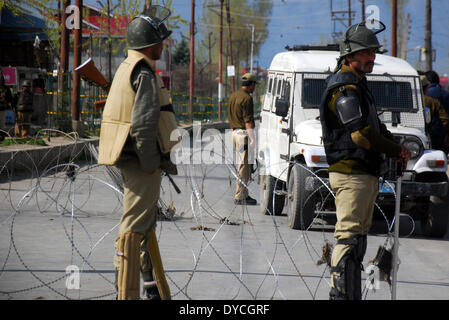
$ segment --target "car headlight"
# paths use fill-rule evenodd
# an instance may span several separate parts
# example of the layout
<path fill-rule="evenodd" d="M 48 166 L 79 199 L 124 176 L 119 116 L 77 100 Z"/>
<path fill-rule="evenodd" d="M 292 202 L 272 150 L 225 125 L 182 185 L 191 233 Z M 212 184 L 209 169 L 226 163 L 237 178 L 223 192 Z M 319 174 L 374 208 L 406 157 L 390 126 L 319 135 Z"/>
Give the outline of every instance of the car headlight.
<path fill-rule="evenodd" d="M 422 144 L 417 138 L 410 137 L 406 137 L 402 143 L 403 146 L 409 150 L 410 150 L 411 154 L 411 159 L 415 159 L 419 157 L 421 154 L 423 149 Z"/>

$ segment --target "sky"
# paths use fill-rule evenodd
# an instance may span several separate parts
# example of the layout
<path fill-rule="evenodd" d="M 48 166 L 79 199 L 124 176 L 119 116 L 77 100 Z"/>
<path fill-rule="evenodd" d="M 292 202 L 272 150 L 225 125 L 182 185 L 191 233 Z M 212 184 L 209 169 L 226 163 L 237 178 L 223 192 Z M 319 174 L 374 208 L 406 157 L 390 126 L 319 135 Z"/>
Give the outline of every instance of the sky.
<path fill-rule="evenodd" d="M 332 39 L 331 34 L 334 30 L 334 24 L 331 19 L 330 0 L 272 0 L 273 4 L 272 14 L 270 18 L 262 17 L 268 24 L 269 35 L 265 43 L 261 48 L 259 55 L 254 58 L 254 64 L 267 69 L 274 55 L 285 50 L 285 45 L 306 44 L 318 44 L 323 39 Z M 449 20 L 447 14 L 449 10 L 449 0 L 432 0 L 432 45 L 436 52 L 436 60 L 433 64 L 433 69 L 438 72 L 441 76 L 449 74 Z M 417 69 L 423 69 L 424 63 L 419 63 L 419 47 L 424 46 L 425 10 L 425 0 L 403 0 L 408 3 L 404 9 L 404 17 L 408 12 L 411 18 L 410 29 L 410 38 L 407 44 L 407 61 Z M 391 27 L 392 21 L 390 5 L 391 0 L 365 0 L 366 9 L 372 4 L 379 9 L 379 18 L 386 26 L 386 30 L 378 35 L 380 43 L 384 34 L 386 39 L 387 55 L 391 54 Z M 191 0 L 173 0 L 172 7 L 175 15 L 180 14 L 184 20 L 191 21 Z M 352 23 L 361 22 L 361 0 L 351 0 L 351 9 L 356 13 Z M 204 0 L 195 0 L 195 21 L 199 21 L 203 13 Z M 333 0 L 333 10 L 347 10 L 348 0 Z M 189 25 L 185 25 L 180 30 L 175 30 L 173 37 L 177 40 L 181 39 L 181 34 L 189 35 Z M 347 28 L 337 21 L 335 31 L 344 32 Z M 199 31 L 196 37 L 196 48 L 202 43 Z M 83 0 L 86 2 L 98 6 L 95 0 Z M 153 3 L 164 3 L 168 0 L 154 0 Z M 245 32 L 245 28 L 237 27 L 238 31 Z M 208 28 L 206 26 L 197 25 L 197 28 Z M 247 16 L 253 16 L 252 12 L 247 12 Z M 249 29 L 248 29 L 248 38 L 252 37 Z M 232 11 L 232 2 L 238 0 L 231 0 L 231 13 Z M 268 1 L 266 0 L 251 0 L 255 1 Z M 214 1 L 219 5 L 219 0 Z M 112 0 L 113 4 L 118 0 Z M 257 29 L 255 35 L 257 40 Z"/>
<path fill-rule="evenodd" d="M 268 23 L 269 35 L 265 43 L 261 48 L 259 56 L 254 61 L 264 68 L 268 68 L 274 55 L 285 50 L 286 45 L 319 43 L 322 38 L 330 38 L 335 24 L 331 21 L 330 0 L 273 0 L 272 16 Z M 436 52 L 436 60 L 433 65 L 433 69 L 437 71 L 440 75 L 449 74 L 449 20 L 447 16 L 449 9 L 449 0 L 432 0 L 432 45 Z M 404 10 L 404 14 L 410 13 L 411 20 L 410 27 L 410 39 L 407 45 L 407 60 L 412 66 L 417 67 L 419 53 L 417 47 L 424 45 L 425 10 L 425 0 L 409 0 Z M 377 36 L 381 42 L 384 33 L 386 38 L 386 48 L 390 51 L 385 54 L 391 54 L 391 26 L 392 22 L 391 11 L 387 0 L 370 1 L 366 0 L 364 6 L 376 5 L 379 9 L 380 20 L 386 25 L 387 30 Z M 187 21 L 191 22 L 191 0 L 173 0 L 173 7 L 175 14 L 180 14 Z M 351 0 L 351 9 L 356 12 L 353 23 L 361 21 L 361 0 Z M 347 10 L 348 0 L 333 0 L 334 10 Z M 195 20 L 199 20 L 202 14 L 203 1 L 195 0 Z M 185 26 L 182 30 L 177 30 L 174 35 L 175 39 L 180 37 L 180 32 L 184 31 L 188 34 L 189 26 Z M 345 31 L 346 27 L 337 22 L 335 31 Z M 200 43 L 201 39 L 196 39 L 196 43 Z M 248 37 L 252 36 L 248 30 Z M 251 11 L 246 14 L 251 15 Z"/>

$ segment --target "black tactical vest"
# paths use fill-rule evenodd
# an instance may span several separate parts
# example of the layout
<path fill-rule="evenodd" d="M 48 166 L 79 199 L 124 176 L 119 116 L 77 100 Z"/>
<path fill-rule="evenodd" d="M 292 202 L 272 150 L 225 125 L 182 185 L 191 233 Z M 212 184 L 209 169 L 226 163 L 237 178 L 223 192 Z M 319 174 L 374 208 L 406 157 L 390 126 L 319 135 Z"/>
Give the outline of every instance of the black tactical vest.
<path fill-rule="evenodd" d="M 350 131 L 345 126 L 339 127 L 335 123 L 332 125 L 329 115 L 328 103 L 331 96 L 336 88 L 341 88 L 347 85 L 354 85 L 358 87 L 359 91 L 362 95 L 361 107 L 362 115 L 362 121 L 378 132 L 380 124 L 378 119 L 373 97 L 366 84 L 366 80 L 360 80 L 357 76 L 350 72 L 339 72 L 330 76 L 326 79 L 327 87 L 323 95 L 320 107 L 320 119 L 322 127 L 322 137 L 328 164 L 332 165 L 343 159 L 350 159 L 362 162 L 368 173 L 376 176 L 380 176 L 380 166 L 382 162 L 381 155 L 376 152 L 364 149 L 353 142 Z"/>
<path fill-rule="evenodd" d="M 24 112 L 32 112 L 33 110 L 33 93 L 30 91 L 22 91 L 20 95 L 18 104 L 17 109 L 17 111 Z"/>

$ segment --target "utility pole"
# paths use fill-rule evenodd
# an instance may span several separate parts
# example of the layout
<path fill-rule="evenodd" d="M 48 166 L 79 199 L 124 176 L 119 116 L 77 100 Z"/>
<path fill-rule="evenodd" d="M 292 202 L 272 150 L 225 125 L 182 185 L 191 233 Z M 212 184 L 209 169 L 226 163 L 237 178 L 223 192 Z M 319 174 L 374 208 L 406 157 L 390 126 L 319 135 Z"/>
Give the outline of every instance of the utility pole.
<path fill-rule="evenodd" d="M 407 47 L 409 31 L 410 19 L 410 14 L 407 14 L 405 28 L 402 41 L 402 47 L 401 58 L 405 60 L 407 59 Z"/>
<path fill-rule="evenodd" d="M 208 74 L 208 78 L 209 84 L 211 83 L 212 79 L 211 80 L 211 75 L 210 68 L 212 64 L 212 47 L 216 46 L 215 45 L 215 40 L 213 44 L 211 38 L 213 34 L 213 32 L 209 32 L 208 37 L 208 42 L 207 46 L 203 40 L 202 42 L 203 46 L 205 46 L 208 50 L 208 65 L 207 65 L 209 70 Z M 209 94 L 211 98 L 213 94 L 214 93 L 210 91 Z M 213 87 L 209 86 L 208 86 L 210 90 Z"/>
<path fill-rule="evenodd" d="M 107 0 L 107 9 L 108 29 L 108 77 L 109 83 L 112 83 L 112 66 L 111 68 L 112 62 L 111 64 L 112 56 L 112 48 L 111 29 L 111 25 L 110 27 L 111 20 L 110 16 L 111 12 L 110 7 L 110 0 Z"/>
<path fill-rule="evenodd" d="M 397 56 L 397 0 L 392 0 L 392 56 L 395 57 Z"/>
<path fill-rule="evenodd" d="M 336 0 L 330 0 L 330 6 L 331 20 L 333 24 L 333 28 L 332 37 L 334 41 L 339 41 L 343 34 L 341 31 L 337 32 L 337 22 L 341 23 L 345 28 L 346 29 L 349 27 L 352 22 L 352 15 L 356 13 L 355 12 L 351 10 L 351 4 L 350 0 L 348 0 L 348 10 L 343 9 L 341 10 L 335 10 L 334 7 L 334 1 Z M 348 15 L 348 17 L 345 16 Z"/>
<path fill-rule="evenodd" d="M 67 71 L 68 69 L 68 51 L 70 47 L 69 34 L 70 34 L 69 30 L 66 26 L 66 22 L 67 18 L 66 8 L 70 5 L 70 0 L 63 0 L 62 10 L 61 21 L 63 28 L 61 35 L 60 59 L 60 72 L 63 73 Z"/>
<path fill-rule="evenodd" d="M 249 67 L 249 41 L 247 37 L 245 43 L 246 41 L 246 68 L 248 71 Z"/>
<path fill-rule="evenodd" d="M 366 17 L 365 16 L 365 0 L 360 0 L 361 2 L 361 17 L 362 21 L 365 21 Z"/>
<path fill-rule="evenodd" d="M 252 30 L 251 45 L 251 49 L 250 66 L 250 73 L 253 73 L 253 69 L 254 51 L 254 37 L 255 25 L 253 24 L 249 24 L 250 27 L 251 25 Z"/>
<path fill-rule="evenodd" d="M 218 65 L 219 71 L 218 92 L 218 116 L 220 122 L 222 118 L 222 62 L 223 40 L 223 4 L 224 0 L 220 0 L 220 27 L 219 48 L 219 61 Z"/>
<path fill-rule="evenodd" d="M 194 37 L 195 19 L 195 0 L 191 0 L 191 14 L 190 35 L 190 78 L 189 99 L 189 114 L 192 120 L 193 120 L 193 104 L 194 84 L 194 55 L 195 53 L 194 49 L 195 43 Z"/>
<path fill-rule="evenodd" d="M 63 3 L 62 6 L 61 23 L 63 27 L 61 34 L 60 53 L 60 64 L 59 73 L 58 80 L 59 78 L 58 85 L 58 91 L 61 95 L 65 87 L 64 74 L 68 69 L 68 55 L 70 48 L 70 34 L 69 30 L 66 26 L 66 22 L 67 18 L 66 8 L 70 5 L 70 0 L 62 0 Z"/>
<path fill-rule="evenodd" d="M 76 68 L 81 64 L 82 44 L 82 18 L 83 0 L 75 0 L 75 4 L 78 9 L 79 7 L 79 28 L 74 28 L 74 46 L 73 69 L 73 73 L 72 96 L 72 126 L 73 130 L 79 134 L 82 134 L 80 118 L 80 76 Z"/>
<path fill-rule="evenodd" d="M 232 41 L 231 30 L 231 23 L 230 4 L 230 0 L 227 0 L 226 5 L 227 16 L 228 30 L 228 39 L 229 47 L 230 61 L 230 65 L 234 66 L 233 61 Z M 232 92 L 236 91 L 235 90 L 235 75 L 231 77 L 232 83 Z"/>
<path fill-rule="evenodd" d="M 351 12 L 351 0 L 348 0 L 348 27 L 352 25 Z"/>
<path fill-rule="evenodd" d="M 426 71 L 428 71 L 432 70 L 432 60 L 433 56 L 432 51 L 432 40 L 431 42 L 432 37 L 431 24 L 432 26 L 431 19 L 431 0 L 426 0 L 425 7 L 425 42 L 424 46 L 425 50 L 425 67 Z"/>

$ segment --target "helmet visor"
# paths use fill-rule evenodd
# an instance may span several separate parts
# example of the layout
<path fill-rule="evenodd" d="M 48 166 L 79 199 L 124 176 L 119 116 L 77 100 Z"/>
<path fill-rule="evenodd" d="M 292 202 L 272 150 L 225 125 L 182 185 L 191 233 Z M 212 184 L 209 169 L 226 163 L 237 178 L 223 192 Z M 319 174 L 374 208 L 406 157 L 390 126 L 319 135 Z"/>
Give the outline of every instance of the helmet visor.
<path fill-rule="evenodd" d="M 159 5 L 153 5 L 144 10 L 143 14 L 142 14 L 137 17 L 140 17 L 144 19 L 150 23 L 155 29 L 159 29 L 159 26 L 165 22 L 170 16 L 171 15 L 171 11 L 167 8 Z"/>

